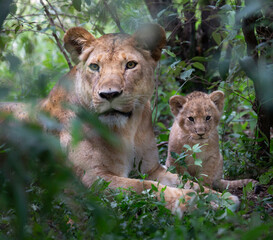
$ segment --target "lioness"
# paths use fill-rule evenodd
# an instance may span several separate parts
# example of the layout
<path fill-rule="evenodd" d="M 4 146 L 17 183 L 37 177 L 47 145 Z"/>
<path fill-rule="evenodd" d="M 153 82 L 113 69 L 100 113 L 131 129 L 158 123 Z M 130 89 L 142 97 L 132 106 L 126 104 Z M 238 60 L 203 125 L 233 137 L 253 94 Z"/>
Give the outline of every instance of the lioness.
<path fill-rule="evenodd" d="M 49 95 L 40 105 L 40 109 L 49 113 L 65 126 L 59 133 L 60 141 L 68 150 L 68 157 L 77 170 L 84 184 L 88 187 L 99 177 L 111 182 L 109 186 L 113 188 L 120 187 L 126 188 L 131 187 L 138 193 L 151 188 L 151 183 L 158 187 L 160 192 L 167 185 L 165 192 L 166 207 L 174 211 L 177 200 L 182 196 L 187 202 L 191 197 L 187 194 L 195 191 L 191 189 L 178 189 L 179 179 L 178 175 L 168 172 L 158 161 L 158 153 L 152 126 L 150 104 L 150 99 L 153 93 L 155 84 L 154 79 L 154 70 L 161 55 L 161 51 L 166 42 L 165 32 L 159 25 L 149 24 L 144 27 L 131 36 L 127 34 L 107 34 L 97 39 L 82 27 L 75 27 L 68 30 L 64 37 L 65 47 L 72 57 L 78 64 L 53 88 Z M 76 145 L 72 147 L 69 126 L 76 113 L 64 105 L 78 105 L 99 116 L 100 121 L 108 125 L 112 132 L 119 136 L 122 144 L 118 149 L 112 146 L 96 133 L 96 130 L 89 127 L 85 129 L 87 137 Z M 133 170 L 134 166 L 141 166 L 140 171 L 148 176 L 146 180 L 142 181 L 128 178 L 129 173 Z M 2 105 L 2 109 L 15 111 L 20 119 L 20 110 L 15 110 L 18 108 L 12 104 Z M 180 203 L 179 207 L 182 211 L 186 209 L 186 203 Z M 238 198 L 232 195 L 231 199 L 238 204 Z M 156 192 L 158 199 L 160 194 Z M 211 191 L 206 188 L 206 192 Z M 22 109 L 21 105 L 17 106 Z"/>
<path fill-rule="evenodd" d="M 222 179 L 223 173 L 223 159 L 219 149 L 219 138 L 217 129 L 223 108 L 224 104 L 224 93 L 221 91 L 215 91 L 210 94 L 196 91 L 184 97 L 182 96 L 172 96 L 169 102 L 171 110 L 175 118 L 170 134 L 168 150 L 168 156 L 166 164 L 167 168 L 172 165 L 176 166 L 177 171 L 182 175 L 186 169 L 192 176 L 198 177 L 203 176 L 205 182 L 215 189 L 223 190 L 227 188 L 234 188 L 241 187 L 250 182 L 256 182 L 255 180 L 249 179 L 238 180 L 230 181 Z M 183 146 L 186 144 L 192 147 L 192 146 L 198 143 L 202 146 L 200 153 L 196 153 L 196 158 L 202 160 L 202 167 L 194 164 L 194 159 L 190 154 L 184 158 L 188 168 L 182 166 L 171 156 L 171 152 L 180 153 L 187 149 Z"/>

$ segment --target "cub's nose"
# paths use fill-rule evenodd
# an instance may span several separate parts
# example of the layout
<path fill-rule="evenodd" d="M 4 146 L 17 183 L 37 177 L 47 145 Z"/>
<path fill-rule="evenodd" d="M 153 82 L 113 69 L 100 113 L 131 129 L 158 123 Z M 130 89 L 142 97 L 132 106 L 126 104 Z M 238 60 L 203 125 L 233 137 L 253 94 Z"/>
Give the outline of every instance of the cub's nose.
<path fill-rule="evenodd" d="M 198 133 L 196 134 L 200 137 L 202 137 L 206 134 L 204 133 Z"/>
<path fill-rule="evenodd" d="M 117 97 L 121 95 L 123 91 L 122 90 L 120 91 L 103 91 L 99 92 L 99 96 L 102 98 L 107 100 L 110 101 Z"/>

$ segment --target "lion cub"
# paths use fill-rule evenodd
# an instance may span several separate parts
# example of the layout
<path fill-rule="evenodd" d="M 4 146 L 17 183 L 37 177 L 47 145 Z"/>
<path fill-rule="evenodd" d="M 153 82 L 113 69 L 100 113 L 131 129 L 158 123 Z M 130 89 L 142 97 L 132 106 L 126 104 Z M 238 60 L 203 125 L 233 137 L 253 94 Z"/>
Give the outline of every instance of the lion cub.
<path fill-rule="evenodd" d="M 194 160 L 192 156 L 186 156 L 185 161 L 187 166 L 187 170 L 191 175 L 196 177 L 203 176 L 205 184 L 208 184 L 215 189 L 223 190 L 227 188 L 233 188 L 242 187 L 250 182 L 255 182 L 255 180 L 249 179 L 229 181 L 222 179 L 223 171 L 223 159 L 219 149 L 219 138 L 217 129 L 223 108 L 224 102 L 224 93 L 221 91 L 215 91 L 210 94 L 195 91 L 185 97 L 181 96 L 175 96 L 171 97 L 169 102 L 171 110 L 175 118 L 170 134 L 168 152 L 168 157 L 166 163 L 167 167 L 174 165 L 179 173 L 183 174 L 186 169 L 175 162 L 171 155 L 171 151 L 180 154 L 183 150 L 185 144 L 192 146 L 196 144 L 203 145 L 200 153 L 196 153 L 196 158 L 202 160 L 202 167 L 194 165 Z"/>

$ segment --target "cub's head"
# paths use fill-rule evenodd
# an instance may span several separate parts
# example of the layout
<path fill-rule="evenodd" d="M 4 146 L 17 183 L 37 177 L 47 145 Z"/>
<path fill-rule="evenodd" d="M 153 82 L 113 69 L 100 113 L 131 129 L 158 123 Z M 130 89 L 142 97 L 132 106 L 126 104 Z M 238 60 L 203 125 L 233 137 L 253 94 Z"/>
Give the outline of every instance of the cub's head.
<path fill-rule="evenodd" d="M 215 91 L 210 94 L 208 94 L 201 92 L 196 91 L 184 97 L 182 96 L 172 96 L 169 102 L 171 110 L 175 117 L 177 122 L 182 130 L 184 134 L 188 135 L 190 139 L 196 142 L 205 142 L 209 137 L 212 131 L 216 129 L 220 119 L 224 104 L 224 93 L 221 91 Z"/>
<path fill-rule="evenodd" d="M 154 70 L 161 55 L 161 51 L 166 42 L 165 31 L 158 25 L 149 23 L 132 35 L 124 34 L 107 34 L 97 39 L 84 29 L 79 27 L 72 28 L 68 30 L 64 37 L 65 47 L 71 55 L 73 60 L 77 63 L 76 69 L 75 86 L 75 93 L 81 105 L 98 114 L 101 121 L 111 126 L 115 126 L 122 127 L 127 123 L 128 119 L 134 116 L 147 102 L 151 98 L 154 88 Z"/>

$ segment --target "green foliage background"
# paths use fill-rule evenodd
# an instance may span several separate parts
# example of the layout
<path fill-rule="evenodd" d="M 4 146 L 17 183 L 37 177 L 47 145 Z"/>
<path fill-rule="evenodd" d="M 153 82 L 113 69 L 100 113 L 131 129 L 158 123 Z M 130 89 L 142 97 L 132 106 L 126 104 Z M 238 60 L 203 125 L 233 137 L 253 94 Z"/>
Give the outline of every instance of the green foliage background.
<path fill-rule="evenodd" d="M 217 15 L 221 20 L 221 25 L 215 29 L 210 37 L 217 44 L 203 56 L 195 55 L 183 60 L 177 52 L 177 47 L 170 44 L 164 49 L 161 61 L 155 75 L 157 87 L 153 100 L 153 118 L 158 144 L 168 141 L 169 129 L 173 121 L 168 104 L 168 99 L 175 94 L 184 94 L 202 86 L 202 90 L 222 89 L 226 95 L 225 109 L 219 130 L 222 151 L 225 161 L 225 176 L 231 178 L 253 177 L 268 185 L 266 197 L 259 197 L 253 202 L 246 197 L 252 192 L 251 185 L 245 188 L 241 199 L 242 203 L 240 210 L 234 213 L 223 205 L 216 211 L 211 209 L 206 198 L 196 199 L 197 209 L 185 214 L 183 218 L 173 215 L 164 208 L 164 201 L 160 202 L 156 201 L 153 194 L 156 188 L 139 196 L 129 189 L 113 191 L 107 188 L 108 184 L 98 179 L 91 189 L 84 189 L 65 162 L 65 155 L 54 137 L 46 134 L 33 123 L 21 123 L 8 116 L 0 115 L 0 119 L 4 119 L 0 124 L 0 239 L 200 239 L 272 239 L 272 180 L 273 176 L 272 153 L 273 145 L 271 140 L 269 159 L 266 163 L 258 156 L 257 115 L 253 108 L 256 95 L 253 82 L 250 78 L 240 62 L 247 63 L 247 53 L 245 39 L 236 21 L 238 17 L 257 11 L 258 6 L 254 4 L 249 9 L 236 1 L 212 1 L 218 10 Z M 124 31 L 132 34 L 143 22 L 161 22 L 162 17 L 172 16 L 173 12 L 171 8 L 175 8 L 181 22 L 186 21 L 183 11 L 188 11 L 187 4 L 195 2 L 197 7 L 195 28 L 199 29 L 201 22 L 202 5 L 210 1 L 166 1 L 166 7 L 153 19 L 144 1 L 115 0 L 82 0 L 58 1 L 18 0 L 11 3 L 9 13 L 0 29 L 0 101 L 35 101 L 46 96 L 60 77 L 69 71 L 68 61 L 55 41 L 62 41 L 64 30 L 74 26 L 83 26 L 97 37 L 105 33 Z M 265 101 L 272 101 L 273 84 L 267 79 L 272 79 L 273 59 L 272 37 L 258 45 L 257 51 L 266 53 L 261 64 L 265 67 L 263 72 L 264 85 Z M 213 50 L 220 50 L 219 66 L 215 69 L 212 54 Z M 159 148 L 161 162 L 164 163 L 166 156 L 166 146 L 162 144 Z M 226 55 L 231 44 L 233 51 L 227 68 Z M 42 3 L 48 8 L 53 24 L 45 13 Z M 260 22 L 261 25 L 272 28 L 272 22 Z M 52 127 L 59 127 L 53 122 L 47 120 Z M 167 30 L 167 37 L 171 37 L 172 32 Z"/>

